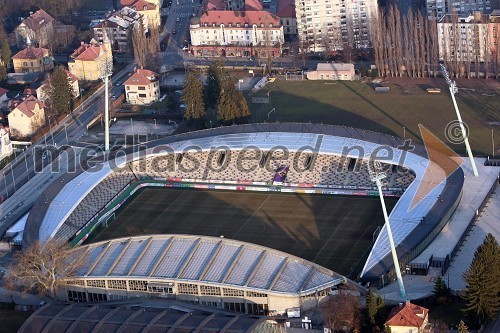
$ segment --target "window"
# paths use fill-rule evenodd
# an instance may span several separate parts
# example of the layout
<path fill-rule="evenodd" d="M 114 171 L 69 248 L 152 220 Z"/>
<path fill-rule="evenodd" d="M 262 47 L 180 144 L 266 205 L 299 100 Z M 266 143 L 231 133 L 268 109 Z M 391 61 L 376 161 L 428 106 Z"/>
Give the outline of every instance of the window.
<path fill-rule="evenodd" d="M 263 293 L 254 292 L 250 291 L 247 291 L 247 296 L 250 297 L 267 297 L 267 294 Z"/>
<path fill-rule="evenodd" d="M 69 280 L 65 282 L 69 285 L 75 285 L 84 286 L 84 281 L 82 280 Z"/>
<path fill-rule="evenodd" d="M 180 283 L 177 285 L 178 293 L 181 294 L 185 294 L 198 295 L 198 287 L 196 284 Z"/>
<path fill-rule="evenodd" d="M 125 290 L 127 289 L 126 282 L 125 280 L 109 280 L 108 283 L 108 288 L 111 289 L 116 289 Z"/>
<path fill-rule="evenodd" d="M 146 87 L 144 86 L 140 86 L 139 85 L 138 90 L 146 90 Z"/>
<path fill-rule="evenodd" d="M 23 62 L 23 66 L 27 66 L 29 64 L 27 62 Z"/>
<path fill-rule="evenodd" d="M 218 296 L 220 296 L 221 295 L 219 287 L 201 285 L 200 288 L 201 295 Z"/>
<path fill-rule="evenodd" d="M 138 291 L 146 291 L 147 289 L 147 282 L 145 281 L 136 280 L 132 280 L 130 281 L 129 282 L 129 290 Z"/>
<path fill-rule="evenodd" d="M 139 96 L 138 94 L 139 98 L 145 98 L 148 96 L 145 94 L 139 94 Z"/>
<path fill-rule="evenodd" d="M 228 288 L 223 288 L 223 292 L 224 296 L 231 296 L 242 297 L 244 296 L 244 292 L 245 291 L 236 289 Z"/>
<path fill-rule="evenodd" d="M 87 287 L 105 288 L 105 280 L 88 280 L 86 281 Z"/>

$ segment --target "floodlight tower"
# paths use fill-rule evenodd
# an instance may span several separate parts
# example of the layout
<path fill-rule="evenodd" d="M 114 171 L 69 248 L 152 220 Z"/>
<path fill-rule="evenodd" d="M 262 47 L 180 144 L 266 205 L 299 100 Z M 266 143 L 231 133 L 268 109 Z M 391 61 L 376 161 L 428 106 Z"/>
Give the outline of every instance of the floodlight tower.
<path fill-rule="evenodd" d="M 108 50 L 106 50 L 100 63 L 100 78 L 103 79 L 105 86 L 105 115 L 104 113 L 105 121 L 105 152 L 109 151 L 109 90 L 108 88 L 109 78 L 112 74 L 112 59 L 108 59 L 107 54 Z M 111 47 L 107 34 L 106 29 L 102 29 L 104 30 L 104 36 L 103 43 L 106 48 Z"/>
<path fill-rule="evenodd" d="M 380 163 L 374 162 L 373 165 L 370 163 L 368 164 L 373 166 L 369 168 L 369 172 L 371 180 L 375 182 L 377 187 L 380 199 L 386 226 L 389 241 L 395 270 L 400 291 L 400 295 L 402 298 L 406 298 L 406 292 L 404 286 L 399 263 L 393 239 L 392 232 L 387 212 L 382 190 L 382 185 L 381 180 L 387 177 L 386 173 L 382 171 L 382 167 Z"/>
<path fill-rule="evenodd" d="M 478 177 L 478 172 L 476 166 L 472 153 L 470 146 L 465 128 L 457 105 L 456 100 L 454 95 L 458 92 L 458 89 L 455 82 L 451 80 L 449 76 L 445 66 L 441 63 L 440 66 L 447 83 L 448 83 L 450 92 L 456 113 L 457 117 L 464 141 L 466 148 L 471 164 L 474 176 Z"/>

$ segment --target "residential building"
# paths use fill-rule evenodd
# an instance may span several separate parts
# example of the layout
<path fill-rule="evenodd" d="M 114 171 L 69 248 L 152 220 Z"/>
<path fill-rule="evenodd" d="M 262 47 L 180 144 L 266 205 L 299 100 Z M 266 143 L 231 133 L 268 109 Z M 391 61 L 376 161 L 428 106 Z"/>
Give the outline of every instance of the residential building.
<path fill-rule="evenodd" d="M 135 25 L 136 27 L 141 17 L 145 29 L 147 32 L 148 22 L 148 17 L 142 15 L 137 11 L 129 7 L 124 7 L 118 11 L 111 13 L 104 19 L 93 27 L 94 39 L 98 42 L 102 43 L 109 38 L 113 51 L 118 52 L 130 52 L 132 48 L 132 32 Z"/>
<path fill-rule="evenodd" d="M 79 81 L 78 77 L 77 77 L 68 70 L 66 70 L 66 72 L 68 76 L 68 81 L 71 86 L 72 92 L 72 96 L 75 98 L 79 97 L 80 93 Z"/>
<path fill-rule="evenodd" d="M 262 11 L 263 9 L 262 3 L 258 0 L 209 0 L 207 4 L 207 10 L 220 10 L 241 11 Z"/>
<path fill-rule="evenodd" d="M 136 70 L 124 83 L 126 96 L 126 99 L 129 104 L 140 105 L 147 105 L 158 101 L 160 96 L 159 81 L 158 75 L 154 72 L 146 69 L 141 68 Z"/>
<path fill-rule="evenodd" d="M 386 322 L 386 325 L 390 327 L 392 333 L 422 333 L 426 331 L 428 323 L 428 309 L 411 303 L 407 300 L 405 303 L 401 303 L 396 307 L 392 309 L 390 313 Z"/>
<path fill-rule="evenodd" d="M 280 18 L 280 22 L 283 27 L 284 37 L 286 41 L 292 41 L 296 38 L 298 33 L 297 26 L 297 21 L 295 7 L 295 0 L 278 0 L 277 5 L 276 11 L 276 15 Z"/>
<path fill-rule="evenodd" d="M 316 71 L 308 71 L 306 74 L 308 80 L 354 80 L 355 76 L 354 64 L 348 63 L 318 63 Z"/>
<path fill-rule="evenodd" d="M 488 48 L 489 43 L 488 36 L 488 17 L 476 11 L 473 15 L 461 16 L 457 17 L 455 23 L 452 15 L 445 15 L 438 21 L 437 25 L 439 52 L 440 60 L 450 61 L 454 60 L 459 61 L 484 61 L 485 55 L 489 53 Z"/>
<path fill-rule="evenodd" d="M 281 47 L 284 42 L 284 38 L 283 29 L 277 16 L 265 11 L 224 11 L 214 10 L 206 12 L 199 18 L 195 17 L 191 19 L 190 26 L 191 41 L 193 53 L 197 56 L 212 57 L 225 56 L 248 57 L 270 57 L 278 57 L 281 53 Z"/>
<path fill-rule="evenodd" d="M 493 9 L 499 9 L 500 4 L 498 0 L 462 0 L 454 1 L 432 0 L 426 0 L 426 7 L 428 15 L 432 15 L 438 18 L 440 18 L 445 15 L 455 13 L 459 15 L 467 15 L 473 12 L 479 11 L 485 14 L 489 14 Z"/>
<path fill-rule="evenodd" d="M 0 87 L 0 108 L 7 102 L 8 98 L 7 93 L 10 91 L 1 87 Z"/>
<path fill-rule="evenodd" d="M 489 47 L 490 53 L 492 57 L 492 62 L 496 61 L 495 60 L 495 56 L 500 62 L 500 9 L 496 9 L 489 15 L 488 24 L 488 29 Z"/>
<path fill-rule="evenodd" d="M 45 123 L 45 115 L 44 104 L 35 97 L 34 96 L 30 96 L 23 101 L 18 101 L 13 106 L 12 110 L 8 116 L 8 120 L 10 131 L 13 136 L 24 138 L 29 138 L 39 130 Z"/>
<path fill-rule="evenodd" d="M 9 156 L 13 153 L 13 150 L 12 143 L 10 140 L 9 133 L 8 129 L 0 125 L 0 161 Z"/>
<path fill-rule="evenodd" d="M 370 22 L 378 17 L 378 6 L 376 0 L 345 1 L 343 0 L 297 0 L 295 9 L 296 13 L 298 34 L 302 50 L 313 52 L 327 52 L 341 49 L 346 45 L 356 48 L 365 48 L 370 46 Z"/>
<path fill-rule="evenodd" d="M 54 31 L 54 18 L 52 17 L 42 9 L 41 9 L 36 12 L 31 14 L 28 18 L 24 19 L 20 25 L 15 29 L 15 33 L 18 47 L 21 48 L 26 47 L 28 39 L 37 46 L 43 47 L 47 47 L 51 38 L 52 38 Z"/>
<path fill-rule="evenodd" d="M 15 73 L 43 73 L 52 70 L 54 67 L 53 62 L 53 58 L 49 54 L 49 50 L 44 48 L 35 47 L 28 44 L 28 46 L 14 55 L 12 58 Z"/>
<path fill-rule="evenodd" d="M 150 1 L 142 0 L 121 0 L 121 5 L 124 7 L 129 7 L 141 14 L 145 17 L 148 23 L 148 28 L 159 28 L 161 21 L 160 14 L 160 10 L 158 6 Z"/>
<path fill-rule="evenodd" d="M 71 60 L 68 63 L 70 73 L 80 80 L 89 81 L 94 81 L 102 78 L 107 67 L 112 66 L 112 53 L 110 43 L 97 43 L 93 38 L 88 45 L 82 42 L 79 48 L 70 55 Z"/>

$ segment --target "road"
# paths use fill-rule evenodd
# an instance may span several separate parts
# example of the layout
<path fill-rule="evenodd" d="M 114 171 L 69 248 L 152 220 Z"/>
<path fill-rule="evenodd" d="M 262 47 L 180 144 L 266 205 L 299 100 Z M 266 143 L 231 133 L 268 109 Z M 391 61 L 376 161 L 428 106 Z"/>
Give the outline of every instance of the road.
<path fill-rule="evenodd" d="M 104 87 L 101 87 L 80 106 L 75 109 L 66 119 L 52 129 L 49 133 L 29 147 L 25 151 L 19 155 L 0 172 L 0 194 L 4 200 L 11 196 L 34 176 L 35 172 L 41 172 L 39 171 L 58 155 L 56 151 L 65 145 L 70 145 L 78 140 L 87 130 L 87 125 L 95 118 L 104 111 Z M 128 73 L 132 71 L 134 63 L 128 65 L 121 71 L 112 77 L 111 83 L 123 82 Z M 114 95 L 118 96 L 123 91 L 123 86 L 113 86 L 110 90 L 110 97 Z M 44 152 L 47 146 L 53 146 L 54 156 L 50 153 Z"/>

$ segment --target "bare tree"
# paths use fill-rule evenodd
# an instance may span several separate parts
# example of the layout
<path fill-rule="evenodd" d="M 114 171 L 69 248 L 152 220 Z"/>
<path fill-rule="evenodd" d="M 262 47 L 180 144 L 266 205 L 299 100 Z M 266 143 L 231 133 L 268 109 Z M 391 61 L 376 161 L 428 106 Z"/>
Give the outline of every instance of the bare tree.
<path fill-rule="evenodd" d="M 418 26 L 418 37 L 419 55 L 420 59 L 419 61 L 420 67 L 419 69 L 420 73 L 420 77 L 424 77 L 425 75 L 426 61 L 426 50 L 425 29 L 426 27 L 424 21 L 424 16 L 420 10 L 419 10 L 417 14 Z"/>
<path fill-rule="evenodd" d="M 75 252 L 70 251 L 69 247 L 66 243 L 59 240 L 52 239 L 46 242 L 37 241 L 21 252 L 15 254 L 12 267 L 10 265 L 7 277 L 7 287 L 24 292 L 35 292 L 40 295 L 47 296 L 53 299 L 57 299 L 57 289 L 66 284 L 65 279 L 76 276 L 78 271 L 84 264 L 84 259 Z"/>
<path fill-rule="evenodd" d="M 499 32 L 497 28 L 496 34 L 493 35 L 493 42 L 491 51 L 492 57 L 493 66 L 494 74 L 497 79 L 500 74 L 500 30 Z"/>
<path fill-rule="evenodd" d="M 481 40 L 479 44 L 480 46 L 482 45 L 483 46 L 484 62 L 484 77 L 485 79 L 489 78 L 491 56 L 490 52 L 489 41 L 490 40 L 489 35 L 489 29 L 485 28 L 484 29 L 484 33 L 480 35 Z"/>
<path fill-rule="evenodd" d="M 338 295 L 332 295 L 330 300 L 325 303 L 322 308 L 321 311 L 325 326 L 329 328 L 333 331 L 340 330 L 346 327 L 352 330 L 359 329 L 360 324 L 359 319 L 360 308 L 359 301 L 359 297 L 352 295 L 350 290 L 338 290 Z"/>
<path fill-rule="evenodd" d="M 439 65 L 439 43 L 437 29 L 437 18 L 432 15 L 428 20 L 428 25 L 430 49 L 430 62 L 432 65 L 433 76 L 437 78 L 437 74 Z"/>
<path fill-rule="evenodd" d="M 382 61 L 381 46 L 380 48 L 381 43 L 380 22 L 380 18 L 371 17 L 372 22 L 370 23 L 371 29 L 371 41 L 374 52 L 375 65 L 379 76 L 382 76 Z"/>
<path fill-rule="evenodd" d="M 411 11 L 409 8 L 407 15 L 403 17 L 403 22 L 404 48 L 404 67 L 405 65 L 407 75 L 410 76 L 411 66 L 411 60 L 410 45 L 411 45 L 410 41 L 409 26 L 409 22 L 408 17 L 411 13 Z"/>
<path fill-rule="evenodd" d="M 132 41 L 133 45 L 135 62 L 139 66 L 147 67 L 148 43 L 142 19 L 141 17 L 133 28 L 132 33 Z"/>

